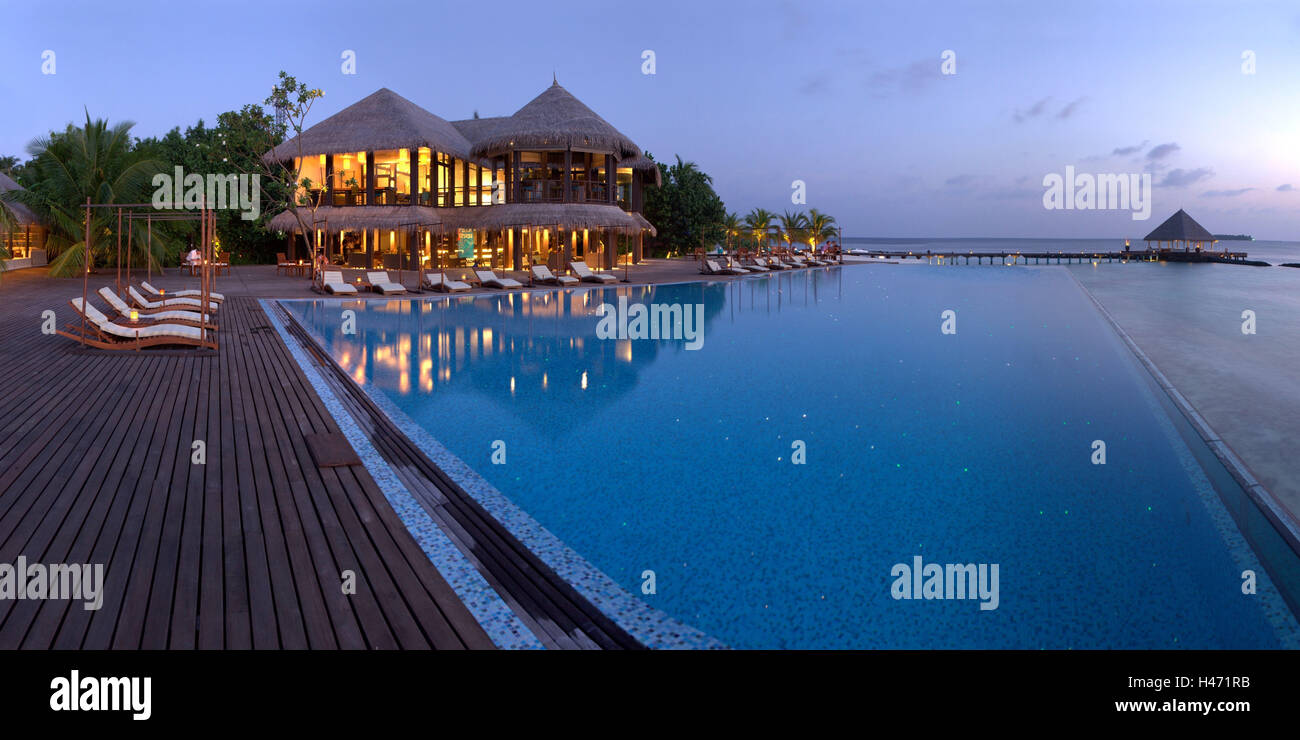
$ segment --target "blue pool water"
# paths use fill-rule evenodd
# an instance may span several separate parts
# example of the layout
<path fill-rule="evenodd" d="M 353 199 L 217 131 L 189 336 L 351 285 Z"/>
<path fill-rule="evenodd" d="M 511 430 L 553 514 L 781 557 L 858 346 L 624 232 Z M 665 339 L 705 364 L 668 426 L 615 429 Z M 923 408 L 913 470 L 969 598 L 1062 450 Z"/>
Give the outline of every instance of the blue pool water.
<path fill-rule="evenodd" d="M 1300 630 L 1155 397 L 1149 378 L 1064 269 L 947 270 L 869 264 L 718 283 L 581 289 L 563 292 L 376 302 L 296 301 L 285 303 L 368 392 L 382 395 L 526 512 L 638 599 L 737 648 L 1262 648 L 1294 645 Z M 602 340 L 597 337 L 596 307 L 621 295 L 633 302 L 704 305 L 704 346 L 690 352 L 680 340 Z M 891 570 L 917 556 L 927 563 L 999 564 L 999 608 L 981 611 L 978 600 L 895 600 Z M 1260 594 L 1242 594 L 1242 571 L 1258 572 Z M 357 334 L 342 334 L 341 310 L 356 310 Z M 940 333 L 942 311 L 956 311 L 956 335 Z M 1106 465 L 1092 465 L 1094 439 L 1106 442 Z M 656 594 L 642 594 L 642 573 L 655 571 Z M 794 442 L 806 445 L 806 464 L 791 464 Z M 495 441 L 505 442 L 506 464 L 492 464 Z"/>

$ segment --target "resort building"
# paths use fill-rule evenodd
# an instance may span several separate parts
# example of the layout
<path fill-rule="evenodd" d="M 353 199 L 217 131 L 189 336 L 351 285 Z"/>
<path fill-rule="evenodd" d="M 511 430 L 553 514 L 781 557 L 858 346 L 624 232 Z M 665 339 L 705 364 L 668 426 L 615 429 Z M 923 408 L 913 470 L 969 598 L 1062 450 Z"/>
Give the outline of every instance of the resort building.
<path fill-rule="evenodd" d="M 1152 242 L 1156 243 L 1157 249 L 1164 250 L 1167 243 L 1170 249 L 1180 249 L 1184 251 L 1194 249 L 1199 253 L 1207 245 L 1212 248 L 1217 241 L 1210 231 L 1197 222 L 1188 214 L 1182 208 L 1172 215 L 1144 238 L 1149 251 Z"/>
<path fill-rule="evenodd" d="M 5 269 L 15 269 L 46 264 L 44 247 L 48 231 L 31 209 L 21 203 L 0 198 L 0 242 L 8 256 L 3 265 Z M 10 191 L 22 190 L 21 186 L 5 174 L 0 173 L 0 196 Z"/>
<path fill-rule="evenodd" d="M 333 264 L 364 268 L 421 269 L 477 265 L 518 271 L 539 263 L 561 270 L 572 260 L 583 260 L 594 268 L 613 268 L 620 255 L 637 263 L 641 259 L 644 236 L 655 231 L 641 214 L 644 187 L 660 185 L 660 172 L 635 143 L 556 83 L 510 116 L 448 122 L 385 87 L 277 146 L 265 157 L 301 168 L 300 178 L 310 181 L 299 197 L 312 205 L 277 214 L 269 226 L 290 234 L 289 259 L 308 257 L 312 240 Z"/>

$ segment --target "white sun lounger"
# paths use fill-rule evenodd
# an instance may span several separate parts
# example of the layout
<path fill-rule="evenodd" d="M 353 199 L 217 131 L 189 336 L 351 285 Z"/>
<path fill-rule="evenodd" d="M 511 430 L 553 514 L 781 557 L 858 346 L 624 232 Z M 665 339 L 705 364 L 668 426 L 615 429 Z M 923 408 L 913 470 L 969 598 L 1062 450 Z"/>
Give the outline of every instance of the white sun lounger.
<path fill-rule="evenodd" d="M 147 309 L 180 309 L 184 310 L 199 309 L 203 306 L 200 299 L 190 298 L 168 298 L 158 301 L 151 301 L 143 296 L 134 286 L 127 286 L 128 294 L 139 307 Z M 208 312 L 215 312 L 218 308 L 214 303 L 207 306 Z"/>
<path fill-rule="evenodd" d="M 174 297 L 190 297 L 197 298 L 201 296 L 201 290 L 186 289 L 186 290 L 175 291 L 169 296 Z M 167 294 L 157 289 L 148 282 L 142 281 L 141 284 L 145 291 L 153 296 L 161 298 L 167 297 Z M 224 295 L 220 293 L 210 292 L 208 297 L 215 301 L 220 302 L 224 301 Z"/>
<path fill-rule="evenodd" d="M 385 295 L 389 294 L 406 293 L 405 287 L 391 281 L 386 271 L 367 272 L 367 280 L 373 289 Z"/>
<path fill-rule="evenodd" d="M 512 278 L 498 277 L 493 270 L 474 270 L 476 277 L 482 286 L 502 289 L 523 287 L 522 283 Z"/>
<path fill-rule="evenodd" d="M 610 283 L 618 281 L 615 276 L 607 274 L 600 274 L 592 272 L 588 266 L 582 261 L 568 263 L 570 268 L 583 282 L 606 283 Z"/>
<path fill-rule="evenodd" d="M 447 279 L 442 273 L 426 273 L 424 283 L 425 287 L 442 292 L 459 292 L 471 290 L 471 286 L 463 282 L 455 280 Z"/>
<path fill-rule="evenodd" d="M 557 276 L 551 272 L 548 266 L 544 265 L 533 265 L 530 269 L 535 281 L 545 284 L 549 284 L 562 286 L 580 283 L 579 279 L 571 276 Z"/>
<path fill-rule="evenodd" d="M 707 269 L 710 274 L 732 275 L 747 274 L 749 271 L 742 268 L 737 268 L 728 266 L 724 267 L 713 260 L 706 260 L 705 263 Z"/>
<path fill-rule="evenodd" d="M 108 348 L 130 348 L 171 344 L 214 346 L 211 342 L 204 341 L 202 330 L 196 327 L 169 323 L 160 323 L 143 326 L 123 326 L 111 320 L 94 306 L 84 302 L 79 296 L 69 300 L 74 309 L 88 321 L 96 335 L 85 334 L 83 339 L 93 345 Z M 83 336 L 65 331 L 59 333 L 81 341 Z M 76 324 L 69 324 L 69 328 L 79 332 Z"/>
<path fill-rule="evenodd" d="M 357 291 L 356 287 L 344 281 L 341 271 L 325 271 L 322 276 L 322 287 L 331 294 L 338 294 L 355 295 Z"/>
<path fill-rule="evenodd" d="M 211 327 L 214 319 L 209 315 L 203 315 L 198 312 L 167 309 L 150 313 L 136 312 L 141 321 L 190 323 L 197 324 L 205 322 Z M 124 301 L 109 287 L 101 287 L 98 292 L 102 299 L 123 318 L 130 319 L 131 307 Z"/>

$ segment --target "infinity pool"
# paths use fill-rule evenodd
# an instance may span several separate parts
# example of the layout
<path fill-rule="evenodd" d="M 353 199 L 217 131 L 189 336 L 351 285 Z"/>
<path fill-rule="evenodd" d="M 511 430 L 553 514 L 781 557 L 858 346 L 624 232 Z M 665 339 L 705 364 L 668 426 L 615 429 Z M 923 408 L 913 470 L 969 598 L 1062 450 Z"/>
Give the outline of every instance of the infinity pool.
<path fill-rule="evenodd" d="M 384 397 L 536 520 L 639 600 L 739 648 L 1263 648 L 1296 645 L 1300 629 L 1200 467 L 1145 372 L 1064 269 L 969 270 L 863 265 L 713 283 L 599 288 L 492 296 L 357 302 L 319 300 L 284 303 L 368 393 Z M 704 344 L 697 352 L 680 339 L 600 339 L 596 308 L 621 296 L 631 303 L 704 305 Z M 912 565 L 922 563 L 998 565 L 997 607 L 981 609 L 979 599 L 897 599 L 899 564 Z M 342 310 L 356 311 L 356 334 L 343 334 Z M 1256 573 L 1258 593 L 1243 594 L 1243 571 Z M 955 335 L 940 331 L 948 310 L 955 312 Z M 1105 464 L 1094 464 L 1097 440 L 1105 442 Z M 643 593 L 646 571 L 654 571 L 654 594 Z"/>

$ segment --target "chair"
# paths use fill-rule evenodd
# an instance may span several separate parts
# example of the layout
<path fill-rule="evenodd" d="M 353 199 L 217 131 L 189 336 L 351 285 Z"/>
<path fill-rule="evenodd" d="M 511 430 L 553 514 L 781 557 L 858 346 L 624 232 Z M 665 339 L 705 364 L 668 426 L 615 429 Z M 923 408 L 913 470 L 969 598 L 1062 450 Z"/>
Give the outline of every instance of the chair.
<path fill-rule="evenodd" d="M 501 289 L 518 288 L 524 286 L 520 282 L 512 278 L 505 278 L 497 276 L 493 270 L 476 270 L 473 270 L 479 283 L 485 287 L 491 287 Z"/>
<path fill-rule="evenodd" d="M 83 331 L 81 324 L 65 324 L 64 328 L 56 331 L 60 335 L 102 349 L 120 350 L 127 349 L 134 350 L 148 347 L 173 345 L 194 346 L 216 349 L 216 342 L 205 338 L 201 329 L 195 327 L 171 323 L 158 323 L 145 326 L 122 325 L 111 320 L 95 307 L 83 302 L 79 296 L 69 301 L 75 311 L 85 319 L 88 325 Z"/>
<path fill-rule="evenodd" d="M 557 276 L 545 265 L 534 265 L 530 268 L 534 281 L 544 284 L 563 286 L 576 284 L 580 283 L 579 279 L 569 276 Z"/>
<path fill-rule="evenodd" d="M 726 275 L 733 275 L 746 274 L 749 272 L 742 268 L 724 267 L 714 260 L 706 259 L 703 264 L 705 268 L 705 274 Z"/>
<path fill-rule="evenodd" d="M 599 274 L 592 272 L 588 266 L 583 261 L 569 262 L 570 269 L 584 282 L 602 283 L 603 284 L 617 282 L 617 277 L 607 274 Z"/>
<path fill-rule="evenodd" d="M 197 327 L 202 326 L 215 330 L 217 329 L 212 317 L 195 312 L 181 310 L 159 309 L 134 309 L 137 316 L 136 320 L 131 320 L 131 313 L 133 309 L 108 287 L 101 287 L 98 292 L 102 299 L 128 323 L 143 323 L 164 322 Z"/>
<path fill-rule="evenodd" d="M 282 271 L 288 272 L 288 271 L 297 267 L 297 263 L 289 261 L 284 253 L 277 253 L 277 275 Z"/>
<path fill-rule="evenodd" d="M 442 292 L 461 292 L 470 290 L 471 286 L 463 282 L 455 280 L 447 279 L 442 273 L 427 273 L 423 282 L 424 287 Z"/>
<path fill-rule="evenodd" d="M 343 280 L 342 271 L 325 271 L 322 275 L 322 288 L 332 294 L 337 294 L 353 295 L 357 294 L 357 288 Z"/>
<path fill-rule="evenodd" d="M 164 291 L 157 289 L 148 282 L 142 281 L 141 286 L 145 291 L 153 296 L 164 299 L 167 297 Z M 170 297 L 190 297 L 197 298 L 201 296 L 201 290 L 188 289 L 173 292 Z M 219 303 L 226 299 L 222 293 L 210 292 L 208 298 Z"/>
<path fill-rule="evenodd" d="M 386 271 L 373 271 L 367 273 L 367 280 L 372 290 L 386 295 L 391 294 L 399 294 L 407 292 L 404 286 L 391 281 Z"/>
<path fill-rule="evenodd" d="M 127 286 L 128 293 L 137 306 L 144 309 L 193 309 L 203 308 L 201 300 L 193 298 L 168 298 L 158 301 L 151 301 L 139 293 L 134 286 Z M 210 313 L 216 312 L 218 308 L 217 304 L 210 302 L 205 308 Z"/>

